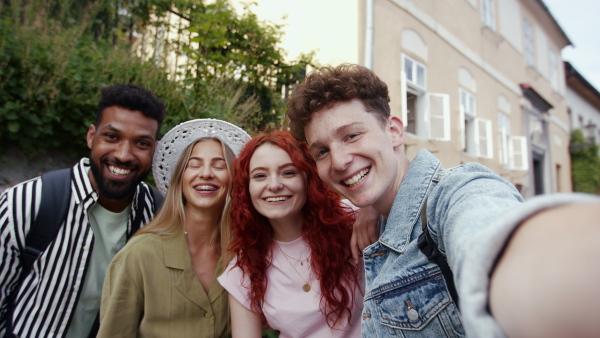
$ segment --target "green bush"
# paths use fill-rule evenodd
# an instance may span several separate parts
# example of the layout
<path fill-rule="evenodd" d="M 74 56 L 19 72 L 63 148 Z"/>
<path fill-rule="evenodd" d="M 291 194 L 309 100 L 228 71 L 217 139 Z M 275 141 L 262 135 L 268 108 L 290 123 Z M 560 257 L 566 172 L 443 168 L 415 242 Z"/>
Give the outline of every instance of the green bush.
<path fill-rule="evenodd" d="M 143 62 L 123 48 L 116 47 L 106 42 L 95 42 L 92 36 L 83 33 L 85 27 L 79 26 L 68 28 L 50 20 L 39 25 L 18 25 L 10 18 L 3 18 L 0 22 L 0 66 L 2 70 L 0 77 L 0 146 L 13 145 L 34 156 L 48 148 L 63 148 L 73 155 L 86 154 L 85 134 L 89 125 L 93 122 L 101 88 L 118 83 L 136 83 L 151 90 L 164 100 L 169 111 L 185 112 L 185 96 L 181 95 L 178 86 L 170 81 L 166 72 L 150 62 Z M 180 119 L 170 117 L 164 125 L 166 130 Z"/>
<path fill-rule="evenodd" d="M 211 117 L 227 120 L 239 125 L 251 133 L 264 129 L 282 127 L 285 106 L 282 92 L 301 80 L 305 65 L 310 63 L 313 54 L 304 55 L 296 64 L 283 63 L 283 53 L 279 45 L 281 27 L 260 22 L 249 10 L 238 16 L 227 1 L 220 0 L 206 4 L 202 1 L 177 0 L 168 2 L 151 0 L 141 2 L 128 0 L 30 0 L 26 1 L 9 0 L 0 2 L 0 153 L 13 145 L 33 157 L 51 148 L 63 149 L 73 156 L 86 156 L 85 133 L 94 119 L 101 88 L 118 83 L 136 83 L 153 91 L 167 105 L 167 115 L 161 130 L 163 134 L 177 124 L 194 118 Z M 169 25 L 166 14 L 177 12 L 188 21 L 179 27 L 180 33 L 174 41 L 165 40 L 166 50 L 186 57 L 187 63 L 177 70 L 177 74 L 170 74 L 166 54 L 161 58 L 149 57 L 142 52 L 133 50 L 134 33 L 153 27 L 165 27 Z"/>
<path fill-rule="evenodd" d="M 592 140 L 585 138 L 581 130 L 576 130 L 572 133 L 570 146 L 571 152 L 573 190 L 574 191 L 595 194 L 600 194 L 600 163 L 599 146 Z"/>

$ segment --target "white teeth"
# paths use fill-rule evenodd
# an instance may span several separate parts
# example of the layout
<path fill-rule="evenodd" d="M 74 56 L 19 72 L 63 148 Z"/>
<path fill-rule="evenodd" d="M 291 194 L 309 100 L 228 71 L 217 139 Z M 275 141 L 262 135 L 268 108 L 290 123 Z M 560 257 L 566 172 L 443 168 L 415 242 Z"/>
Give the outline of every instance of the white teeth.
<path fill-rule="evenodd" d="M 195 190 L 204 191 L 213 191 L 217 190 L 217 188 L 213 186 L 209 185 L 199 185 L 194 188 Z"/>
<path fill-rule="evenodd" d="M 114 174 L 117 175 L 125 175 L 130 173 L 131 171 L 130 169 L 126 169 L 118 168 L 113 166 L 109 166 L 110 171 Z"/>
<path fill-rule="evenodd" d="M 268 202 L 274 202 L 283 201 L 288 199 L 288 197 L 281 196 L 279 197 L 269 197 L 264 199 Z"/>
<path fill-rule="evenodd" d="M 369 171 L 369 169 L 364 169 L 357 174 L 351 178 L 347 180 L 342 181 L 351 188 L 361 182 L 366 175 Z"/>

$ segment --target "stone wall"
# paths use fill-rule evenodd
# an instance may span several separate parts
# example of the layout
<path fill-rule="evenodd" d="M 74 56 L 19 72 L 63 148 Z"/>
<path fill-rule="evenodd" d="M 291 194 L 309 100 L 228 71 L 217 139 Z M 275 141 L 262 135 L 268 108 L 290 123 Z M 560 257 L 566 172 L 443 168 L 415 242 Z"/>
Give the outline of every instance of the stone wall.
<path fill-rule="evenodd" d="M 44 172 L 73 166 L 80 159 L 71 157 L 60 151 L 49 151 L 44 154 L 36 156 L 29 156 L 13 147 L 8 149 L 5 153 L 0 154 L 0 193 L 14 185 L 32 178 L 39 176 Z"/>

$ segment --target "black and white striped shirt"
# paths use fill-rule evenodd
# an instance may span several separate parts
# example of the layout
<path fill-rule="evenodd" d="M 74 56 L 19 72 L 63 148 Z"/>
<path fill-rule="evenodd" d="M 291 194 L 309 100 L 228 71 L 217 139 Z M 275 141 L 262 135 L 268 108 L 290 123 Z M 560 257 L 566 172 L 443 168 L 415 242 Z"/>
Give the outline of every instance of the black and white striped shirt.
<path fill-rule="evenodd" d="M 20 253 L 25 244 L 25 238 L 34 221 L 40 204 L 42 182 L 40 177 L 19 184 L 5 191 L 0 197 L 0 336 L 6 336 L 6 316 L 8 295 L 12 292 L 17 292 L 13 322 L 14 333 L 21 337 L 64 337 L 76 306 L 83 284 L 94 241 L 94 236 L 89 220 L 88 214 L 97 201 L 98 196 L 88 179 L 89 159 L 83 158 L 74 168 L 71 186 L 72 191 L 69 209 L 66 218 L 55 239 L 34 263 L 30 274 L 26 276 L 19 289 L 15 291 L 21 270 Z M 127 228 L 127 239 L 140 226 L 151 220 L 154 214 L 154 199 L 148 184 L 142 183 L 138 186 L 133 200 Z M 142 212 L 141 224 L 133 224 L 137 215 Z"/>

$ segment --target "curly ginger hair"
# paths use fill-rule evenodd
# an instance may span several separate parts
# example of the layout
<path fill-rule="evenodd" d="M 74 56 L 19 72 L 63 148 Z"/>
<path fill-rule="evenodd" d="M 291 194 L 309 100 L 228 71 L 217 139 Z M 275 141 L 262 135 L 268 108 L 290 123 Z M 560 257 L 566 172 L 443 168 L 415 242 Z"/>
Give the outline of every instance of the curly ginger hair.
<path fill-rule="evenodd" d="M 306 143 L 297 142 L 289 132 L 276 131 L 255 137 L 247 143 L 235 163 L 235 173 L 232 202 L 235 206 L 231 219 L 233 239 L 229 247 L 229 252 L 237 256 L 237 266 L 242 270 L 244 278 L 249 278 L 251 309 L 260 315 L 266 321 L 261 309 L 268 286 L 267 269 L 270 267 L 274 245 L 274 231 L 266 217 L 258 213 L 252 204 L 249 188 L 249 163 L 256 149 L 267 143 L 275 145 L 288 153 L 293 163 L 307 177 L 307 200 L 302 210 L 305 220 L 302 230 L 302 237 L 311 249 L 310 263 L 313 273 L 319 281 L 321 290 L 320 310 L 325 317 L 329 328 L 336 328 L 344 317 L 350 323 L 354 301 L 354 291 L 358 284 L 358 267 L 352 263 L 350 245 L 354 215 L 341 205 L 339 196 L 335 193 L 319 179 L 314 162 L 310 157 Z"/>

